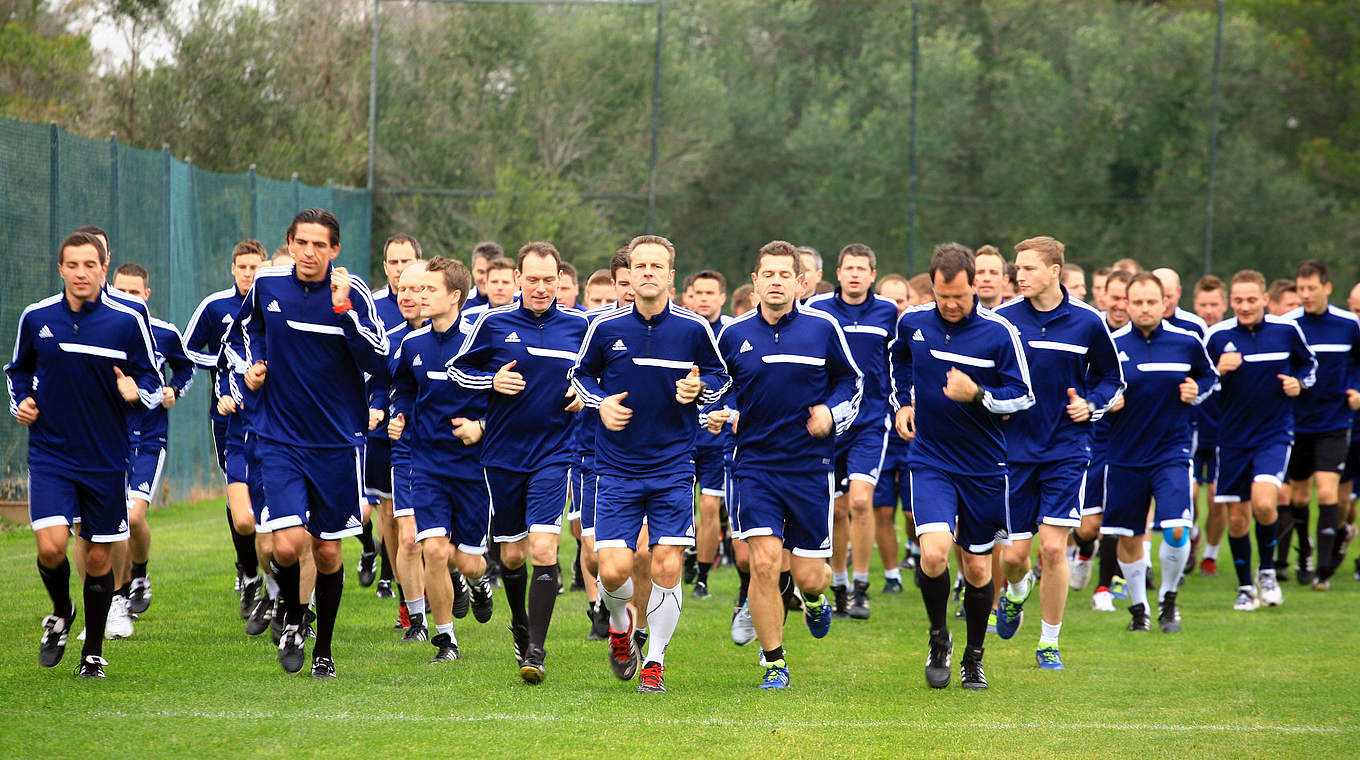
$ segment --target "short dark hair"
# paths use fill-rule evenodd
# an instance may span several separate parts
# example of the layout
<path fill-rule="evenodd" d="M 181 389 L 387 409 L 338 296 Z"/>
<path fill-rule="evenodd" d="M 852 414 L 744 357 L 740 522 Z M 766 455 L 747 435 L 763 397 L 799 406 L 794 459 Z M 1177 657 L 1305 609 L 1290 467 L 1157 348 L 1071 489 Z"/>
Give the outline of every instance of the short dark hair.
<path fill-rule="evenodd" d="M 692 288 L 697 278 L 696 274 L 692 273 L 687 275 L 682 282 L 681 291 L 687 291 Z"/>
<path fill-rule="evenodd" d="M 625 246 L 617 250 L 611 258 L 609 273 L 610 271 L 611 281 L 616 281 L 616 274 L 619 269 L 630 269 L 629 256 L 630 255 L 629 248 Z"/>
<path fill-rule="evenodd" d="M 794 275 L 801 275 L 804 271 L 802 266 L 800 254 L 806 252 L 786 241 L 780 240 L 774 240 L 761 247 L 755 260 L 753 271 L 759 271 L 761 261 L 768 256 L 787 256 L 792 258 Z M 816 250 L 808 249 L 812 254 L 816 254 Z"/>
<path fill-rule="evenodd" d="M 1007 262 L 1004 271 L 1004 277 L 1013 284 L 1017 284 L 1018 267 L 1012 262 Z"/>
<path fill-rule="evenodd" d="M 587 280 L 585 284 L 585 289 L 594 286 L 608 285 L 612 286 L 612 282 L 610 272 L 604 269 L 600 269 L 595 271 Z"/>
<path fill-rule="evenodd" d="M 419 243 L 413 236 L 403 233 L 398 233 L 388 238 L 384 243 L 382 248 L 383 260 L 385 261 L 388 248 L 395 243 L 407 243 L 414 249 L 416 259 L 421 259 L 423 255 L 422 249 Z"/>
<path fill-rule="evenodd" d="M 1236 272 L 1231 279 L 1231 284 L 1235 285 L 1241 282 L 1250 282 L 1259 285 L 1263 291 L 1267 291 L 1267 282 L 1263 274 L 1255 270 L 1246 269 Z"/>
<path fill-rule="evenodd" d="M 1158 290 L 1162 297 L 1165 298 L 1165 287 L 1159 278 L 1153 274 L 1148 272 L 1141 272 L 1131 276 L 1128 282 L 1128 289 L 1131 289 L 1133 285 L 1151 282 L 1156 284 Z"/>
<path fill-rule="evenodd" d="M 989 244 L 984 244 L 975 251 L 974 259 L 981 256 L 986 255 L 994 256 L 1002 261 L 1003 270 L 1007 262 L 1005 258 L 996 246 Z"/>
<path fill-rule="evenodd" d="M 648 234 L 634 237 L 628 244 L 627 249 L 629 256 L 629 265 L 631 268 L 631 254 L 638 247 L 645 244 L 650 244 L 659 245 L 666 249 L 668 253 L 668 266 L 673 269 L 675 258 L 675 248 L 672 242 L 666 238 L 661 236 Z"/>
<path fill-rule="evenodd" d="M 446 290 L 450 292 L 456 290 L 460 291 L 459 304 L 460 310 L 466 302 L 471 286 L 471 275 L 469 269 L 461 262 L 450 258 L 435 256 L 426 263 L 426 272 L 441 273 Z"/>
<path fill-rule="evenodd" d="M 1109 283 L 1117 281 L 1123 283 L 1127 286 L 1131 281 L 1134 275 L 1128 269 L 1114 269 L 1107 274 L 1106 286 L 1108 289 Z"/>
<path fill-rule="evenodd" d="M 712 269 L 705 269 L 692 274 L 691 278 L 696 281 L 700 279 L 709 279 L 717 282 L 721 292 L 726 292 L 727 286 L 726 279 L 722 273 Z"/>
<path fill-rule="evenodd" d="M 95 236 L 99 239 L 99 243 L 98 248 L 101 252 L 101 260 L 106 265 L 110 263 L 111 251 L 111 242 L 107 233 L 101 228 L 95 225 L 85 225 L 80 227 L 75 231 L 89 234 Z"/>
<path fill-rule="evenodd" d="M 262 260 L 268 256 L 267 252 L 262 243 L 254 238 L 242 240 L 233 247 L 232 256 L 233 263 L 242 256 L 251 255 L 259 256 Z"/>
<path fill-rule="evenodd" d="M 797 246 L 796 250 L 799 255 L 809 255 L 813 257 L 816 269 L 820 270 L 824 268 L 822 256 L 813 246 L 802 245 L 804 246 Z"/>
<path fill-rule="evenodd" d="M 578 282 L 578 273 L 576 268 L 570 262 L 562 261 L 558 267 L 559 276 L 564 275 L 569 276 L 573 282 Z"/>
<path fill-rule="evenodd" d="M 563 262 L 561 254 L 552 243 L 545 241 L 534 241 L 525 244 L 519 250 L 516 261 L 516 270 L 522 271 L 523 262 L 528 255 L 535 255 L 554 259 L 554 271 L 556 272 Z"/>
<path fill-rule="evenodd" d="M 884 284 L 891 282 L 898 282 L 907 287 L 909 294 L 911 290 L 910 281 L 904 276 L 897 273 L 891 273 L 880 278 L 875 288 L 875 292 L 881 294 Z"/>
<path fill-rule="evenodd" d="M 502 246 L 498 243 L 491 241 L 484 241 L 476 244 L 473 249 L 472 254 L 472 259 L 475 263 L 476 259 L 483 258 L 488 260 L 504 257 L 504 251 Z"/>
<path fill-rule="evenodd" d="M 1294 281 L 1286 279 L 1277 279 L 1271 283 L 1267 295 L 1269 302 L 1274 303 L 1278 302 L 1286 293 L 1292 292 L 1297 293 L 1297 289 Z"/>
<path fill-rule="evenodd" d="M 296 215 L 286 232 L 285 238 L 290 241 L 294 238 L 297 228 L 299 224 L 318 224 L 328 229 L 331 247 L 339 245 L 341 237 L 339 221 L 331 211 L 321 208 L 314 207 L 303 210 Z"/>
<path fill-rule="evenodd" d="M 115 276 L 120 275 L 142 278 L 144 288 L 149 285 L 149 274 L 145 267 L 136 263 L 129 262 L 121 265 L 114 272 Z"/>
<path fill-rule="evenodd" d="M 966 273 L 967 282 L 970 286 L 974 283 L 975 269 L 975 258 L 973 252 L 967 247 L 955 242 L 937 245 L 933 250 L 930 267 L 930 278 L 933 284 L 936 277 L 937 272 L 942 275 L 945 282 L 951 281 L 961 272 Z"/>
<path fill-rule="evenodd" d="M 1097 269 L 1093 272 L 1093 277 L 1108 277 L 1113 270 L 1111 266 L 1104 266 Z"/>
<path fill-rule="evenodd" d="M 868 258 L 871 270 L 877 270 L 877 260 L 875 252 L 867 245 L 858 243 L 852 243 L 843 247 L 840 251 L 838 257 L 838 268 L 844 264 L 846 256 L 864 257 Z"/>
<path fill-rule="evenodd" d="M 908 284 L 914 297 L 924 297 L 928 296 L 933 300 L 933 287 L 932 276 L 927 273 L 920 273 L 909 279 Z"/>
<path fill-rule="evenodd" d="M 513 272 L 516 268 L 516 263 L 503 256 L 494 258 L 488 261 L 487 266 L 487 273 L 498 270 L 507 270 Z"/>
<path fill-rule="evenodd" d="M 79 247 L 89 245 L 94 247 L 100 256 L 101 263 L 106 264 L 108 255 L 99 237 L 92 233 L 77 231 L 67 236 L 59 246 L 58 257 L 59 264 L 64 263 L 64 251 L 70 247 Z"/>
<path fill-rule="evenodd" d="M 1307 259 L 1298 266 L 1296 273 L 1296 280 L 1306 277 L 1318 277 L 1320 284 L 1325 284 L 1330 283 L 1329 269 L 1325 263 L 1316 259 Z"/>
<path fill-rule="evenodd" d="M 1045 266 L 1059 265 L 1061 268 L 1065 263 L 1065 246 L 1061 241 L 1049 236 L 1039 236 L 1023 240 L 1014 246 L 1016 253 L 1028 250 L 1033 250 L 1038 253 Z"/>
<path fill-rule="evenodd" d="M 1223 281 L 1218 277 L 1211 275 L 1206 275 L 1198 280 L 1195 286 L 1195 292 L 1221 291 L 1226 293 L 1227 289 Z"/>

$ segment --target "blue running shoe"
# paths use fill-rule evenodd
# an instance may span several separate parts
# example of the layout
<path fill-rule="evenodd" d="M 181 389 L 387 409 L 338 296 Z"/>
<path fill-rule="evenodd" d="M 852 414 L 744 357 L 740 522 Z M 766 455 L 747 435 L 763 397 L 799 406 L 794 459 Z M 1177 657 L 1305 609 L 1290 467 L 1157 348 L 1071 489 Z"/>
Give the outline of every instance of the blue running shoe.
<path fill-rule="evenodd" d="M 996 634 L 1003 639 L 1011 639 L 1021 626 L 1023 619 L 1022 603 L 1016 603 L 1003 593 L 998 607 L 996 611 Z"/>
<path fill-rule="evenodd" d="M 824 638 L 829 632 L 831 626 L 833 607 L 824 594 L 816 602 L 810 603 L 805 602 L 805 621 L 808 629 L 812 636 L 817 639 Z"/>
<path fill-rule="evenodd" d="M 768 689 L 781 689 L 788 688 L 790 681 L 790 675 L 784 659 L 780 659 L 766 664 L 766 670 L 759 688 L 763 690 Z M 827 614 L 829 620 L 829 608 Z"/>
<path fill-rule="evenodd" d="M 1127 587 L 1126 581 L 1122 577 L 1115 576 L 1112 580 L 1110 591 L 1113 598 L 1122 600 L 1128 598 Z"/>
<path fill-rule="evenodd" d="M 1056 645 L 1041 645 L 1036 651 L 1036 660 L 1039 668 L 1046 670 L 1066 670 L 1061 660 L 1059 650 Z"/>

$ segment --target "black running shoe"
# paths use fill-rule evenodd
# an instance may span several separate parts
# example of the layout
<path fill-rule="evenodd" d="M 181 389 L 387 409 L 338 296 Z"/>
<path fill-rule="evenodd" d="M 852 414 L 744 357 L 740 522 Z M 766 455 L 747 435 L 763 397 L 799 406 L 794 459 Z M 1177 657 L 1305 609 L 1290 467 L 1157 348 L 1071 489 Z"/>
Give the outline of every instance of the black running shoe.
<path fill-rule="evenodd" d="M 40 665 L 45 668 L 55 667 L 63 658 L 69 632 L 76 614 L 75 606 L 73 602 L 69 617 L 50 615 L 43 620 L 43 632 L 40 642 Z"/>
<path fill-rule="evenodd" d="M 262 580 L 258 575 L 253 579 L 247 579 L 243 581 L 240 605 L 240 616 L 243 620 L 248 618 L 253 610 L 263 584 Z"/>
<path fill-rule="evenodd" d="M 132 578 L 129 596 L 129 612 L 135 615 L 144 614 L 149 607 L 152 596 L 151 584 L 148 577 Z"/>
<path fill-rule="evenodd" d="M 376 583 L 376 596 L 380 599 L 390 599 L 395 598 L 395 594 L 393 590 L 393 584 L 392 580 L 382 579 Z"/>
<path fill-rule="evenodd" d="M 105 678 L 106 674 L 103 668 L 108 664 L 106 660 L 100 656 L 94 655 L 83 656 L 81 662 L 75 667 L 75 675 L 79 678 Z"/>
<path fill-rule="evenodd" d="M 451 636 L 443 633 L 438 633 L 431 641 L 437 651 L 435 655 L 429 662 L 432 664 L 455 661 L 461 658 L 457 644 L 453 642 Z"/>
<path fill-rule="evenodd" d="M 539 647 L 531 647 L 520 667 L 521 678 L 528 684 L 535 685 L 543 682 L 546 678 L 545 661 L 545 651 Z"/>
<path fill-rule="evenodd" d="M 516 625 L 512 623 L 509 629 L 512 635 L 512 643 L 515 659 L 517 664 L 522 665 L 528 655 L 530 645 L 527 625 Z"/>
<path fill-rule="evenodd" d="M 1159 614 L 1159 626 L 1162 633 L 1178 633 L 1181 629 L 1181 624 L 1177 616 L 1176 602 L 1177 592 L 1172 591 L 1165 594 L 1161 603 Z"/>
<path fill-rule="evenodd" d="M 617 632 L 611 629 L 609 634 L 608 662 L 612 672 L 618 679 L 627 681 L 632 679 L 636 673 L 639 665 L 639 648 L 633 637 L 634 629 L 630 611 L 628 631 Z"/>
<path fill-rule="evenodd" d="M 265 597 L 257 600 L 246 622 L 245 629 L 246 635 L 255 636 L 259 635 L 269 628 L 272 621 L 275 602 Z"/>
<path fill-rule="evenodd" d="M 453 600 L 452 613 L 455 619 L 461 619 L 467 616 L 469 606 L 469 592 L 466 581 L 462 575 L 456 571 L 450 571 L 454 596 Z"/>
<path fill-rule="evenodd" d="M 588 605 L 587 613 L 591 620 L 591 629 L 587 636 L 587 640 L 596 641 L 603 641 L 608 640 L 609 613 L 602 601 L 598 601 L 593 605 Z"/>
<path fill-rule="evenodd" d="M 300 671 L 303 665 L 305 655 L 304 650 L 305 639 L 302 635 L 297 626 L 287 625 L 284 629 L 278 648 L 278 661 L 287 673 L 296 673 Z"/>
<path fill-rule="evenodd" d="M 428 641 L 429 637 L 428 630 L 425 621 L 425 615 L 422 613 L 410 613 L 410 625 L 401 639 L 400 643 L 407 643 Z"/>
<path fill-rule="evenodd" d="M 983 648 L 967 648 L 961 661 L 960 674 L 960 683 L 963 688 L 973 690 L 984 690 L 988 688 L 987 682 L 982 664 Z"/>
<path fill-rule="evenodd" d="M 855 581 L 851 601 L 848 612 L 850 618 L 854 619 L 867 620 L 870 616 L 870 611 L 867 582 L 861 581 Z"/>
<path fill-rule="evenodd" d="M 311 673 L 312 679 L 332 679 L 336 677 L 336 672 L 334 662 L 331 657 L 313 657 Z"/>
<path fill-rule="evenodd" d="M 1147 609 L 1144 604 L 1131 605 L 1129 609 L 1132 619 L 1127 629 L 1132 632 L 1143 632 L 1150 631 L 1150 617 Z"/>
<path fill-rule="evenodd" d="M 953 648 L 952 639 L 947 628 L 932 631 L 930 635 L 928 656 L 925 671 L 926 681 L 931 688 L 942 689 L 949 685 L 951 678 L 951 659 Z"/>
<path fill-rule="evenodd" d="M 666 689 L 664 685 L 664 665 L 653 661 L 646 663 L 642 668 L 639 678 L 638 693 L 665 693 Z"/>
<path fill-rule="evenodd" d="M 309 607 L 305 609 L 302 624 L 300 628 L 300 633 L 307 639 L 315 638 L 316 634 L 313 625 L 317 616 L 313 609 Z"/>
<path fill-rule="evenodd" d="M 269 627 L 272 642 L 275 646 L 279 645 L 284 627 L 285 609 L 281 598 L 273 601 L 273 608 Z"/>
<path fill-rule="evenodd" d="M 634 630 L 633 639 L 640 657 L 645 650 L 649 634 L 646 630 Z"/>
<path fill-rule="evenodd" d="M 470 605 L 474 619 L 479 623 L 487 623 L 492 616 L 494 608 L 494 596 L 490 585 L 484 575 L 469 587 Z"/>
<path fill-rule="evenodd" d="M 683 559 L 683 584 L 690 585 L 694 583 L 697 576 L 697 553 L 694 547 L 687 547 L 684 552 Z"/>
<path fill-rule="evenodd" d="M 692 593 L 694 599 L 699 600 L 711 598 L 712 594 L 709 589 L 707 583 L 703 581 L 696 581 L 694 585 L 694 589 Z"/>
<path fill-rule="evenodd" d="M 374 552 L 361 552 L 358 567 L 358 579 L 360 586 L 366 588 L 372 586 L 375 580 L 376 574 L 376 566 L 378 554 L 375 550 Z"/>
<path fill-rule="evenodd" d="M 846 586 L 834 585 L 832 587 L 834 600 L 833 615 L 834 618 L 849 618 L 849 591 Z"/>

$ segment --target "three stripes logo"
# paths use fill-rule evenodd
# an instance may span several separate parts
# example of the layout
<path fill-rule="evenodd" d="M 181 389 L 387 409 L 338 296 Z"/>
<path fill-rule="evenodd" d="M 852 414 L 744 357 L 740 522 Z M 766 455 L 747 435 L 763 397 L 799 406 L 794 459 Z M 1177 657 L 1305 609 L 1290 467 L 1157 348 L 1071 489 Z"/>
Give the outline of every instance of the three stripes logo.
<path fill-rule="evenodd" d="M 354 515 L 351 515 L 346 522 L 346 529 L 361 529 L 362 525 L 358 517 Z"/>
<path fill-rule="evenodd" d="M 423 366 L 423 359 L 421 355 L 417 355 L 412 363 L 412 367 L 418 367 Z"/>
<path fill-rule="evenodd" d="M 913 341 L 925 341 L 922 331 L 918 328 L 914 333 L 912 337 Z"/>
<path fill-rule="evenodd" d="M 505 343 L 517 343 L 521 342 L 521 340 L 517 333 L 518 332 L 513 331 L 505 337 L 504 340 Z"/>
<path fill-rule="evenodd" d="M 611 350 L 616 351 L 625 351 L 627 350 L 626 346 L 621 339 L 617 339 L 611 347 Z"/>
<path fill-rule="evenodd" d="M 52 338 L 53 334 L 48 325 L 43 325 L 38 334 L 38 338 Z"/>
<path fill-rule="evenodd" d="M 265 311 L 277 313 L 281 312 L 281 308 L 276 300 L 271 300 L 267 306 Z"/>
<path fill-rule="evenodd" d="M 753 350 L 753 346 L 747 341 L 743 341 L 743 342 L 739 350 L 739 354 Z"/>

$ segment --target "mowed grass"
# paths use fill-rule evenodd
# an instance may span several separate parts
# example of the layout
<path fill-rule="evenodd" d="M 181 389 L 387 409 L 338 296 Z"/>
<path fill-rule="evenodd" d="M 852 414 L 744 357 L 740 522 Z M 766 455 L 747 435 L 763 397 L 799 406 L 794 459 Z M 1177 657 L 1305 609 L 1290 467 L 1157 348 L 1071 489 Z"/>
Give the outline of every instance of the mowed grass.
<path fill-rule="evenodd" d="M 38 624 L 50 605 L 35 572 L 32 533 L 23 527 L 0 533 L 0 569 L 9 580 L 0 591 L 0 757 L 387 757 L 445 751 L 473 757 L 1058 757 L 1356 757 L 1360 752 L 1360 687 L 1356 679 L 1360 585 L 1351 579 L 1349 562 L 1329 595 L 1286 584 L 1284 607 L 1235 614 L 1231 568 L 1219 578 L 1192 577 L 1183 590 L 1184 633 L 1128 634 L 1126 613 L 1093 613 L 1089 590 L 1073 593 L 1061 640 L 1067 672 L 1036 670 L 1037 603 L 1014 640 L 988 637 L 985 663 L 992 688 L 979 694 L 960 689 L 930 690 L 922 677 L 927 632 L 919 594 L 909 580 L 902 596 L 873 595 L 871 621 L 836 620 L 827 639 L 813 641 L 800 620 L 791 616 L 786 639 L 793 685 L 785 692 L 760 692 L 756 645 L 735 647 L 728 632 L 737 573 L 728 567 L 712 572 L 713 600 L 689 599 L 667 659 L 667 695 L 640 695 L 608 673 L 604 643 L 585 641 L 584 593 L 561 595 L 548 643 L 547 682 L 534 688 L 521 682 L 513 662 L 502 593 L 491 623 L 457 622 L 463 661 L 432 667 L 430 644 L 401 646 L 392 626 L 396 606 L 353 580 L 359 546 L 346 540 L 348 583 L 334 640 L 339 679 L 325 683 L 281 672 L 267 636 L 248 638 L 239 619 L 222 501 L 173 506 L 152 512 L 154 601 L 131 639 L 107 643 L 108 680 L 84 683 L 71 675 L 80 647 L 73 639 L 61 666 L 47 671 L 37 665 Z M 953 621 L 954 636 L 961 652 L 964 624 Z M 562 567 L 570 568 L 572 540 L 566 539 Z"/>

